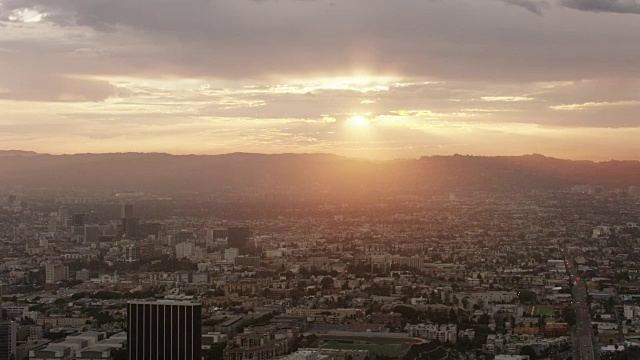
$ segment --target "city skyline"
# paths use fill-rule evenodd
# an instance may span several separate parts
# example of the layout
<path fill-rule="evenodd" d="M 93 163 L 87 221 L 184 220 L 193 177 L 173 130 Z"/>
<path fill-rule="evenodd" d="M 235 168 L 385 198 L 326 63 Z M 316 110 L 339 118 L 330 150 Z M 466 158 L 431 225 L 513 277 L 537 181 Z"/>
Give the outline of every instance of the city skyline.
<path fill-rule="evenodd" d="M 539 0 L 363 1 L 270 1 L 95 1 L 88 4 L 81 1 L 7 0 L 0 1 L 0 103 L 4 115 L 0 120 L 1 148 L 53 153 L 165 152 L 175 154 L 217 154 L 237 152 L 276 153 L 328 153 L 371 159 L 414 158 L 425 155 L 514 155 L 538 153 L 559 158 L 597 160 L 623 159 L 640 160 L 640 123 L 636 115 L 640 107 L 640 82 L 637 59 L 640 54 L 640 5 L 635 1 Z"/>

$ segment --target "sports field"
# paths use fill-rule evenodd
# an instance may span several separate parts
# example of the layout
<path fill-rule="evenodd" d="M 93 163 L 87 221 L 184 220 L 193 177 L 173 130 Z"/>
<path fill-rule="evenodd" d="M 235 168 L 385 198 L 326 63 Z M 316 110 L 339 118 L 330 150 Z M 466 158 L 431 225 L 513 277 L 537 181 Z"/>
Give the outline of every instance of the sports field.
<path fill-rule="evenodd" d="M 402 344 L 386 344 L 382 345 L 368 344 L 355 344 L 333 343 L 328 343 L 321 347 L 326 348 L 334 349 L 351 350 L 368 350 L 380 356 L 396 357 L 395 358 L 402 356 Z"/>

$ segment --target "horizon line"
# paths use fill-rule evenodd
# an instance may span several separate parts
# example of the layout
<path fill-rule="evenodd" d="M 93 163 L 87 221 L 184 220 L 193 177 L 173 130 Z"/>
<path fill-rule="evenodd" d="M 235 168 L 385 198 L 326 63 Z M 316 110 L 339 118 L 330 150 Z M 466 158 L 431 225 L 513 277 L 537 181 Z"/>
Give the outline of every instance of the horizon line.
<path fill-rule="evenodd" d="M 247 152 L 239 151 L 235 152 L 203 154 L 193 153 L 179 154 L 166 152 L 148 151 L 133 151 L 95 152 L 57 153 L 39 152 L 31 150 L 7 149 L 0 149 L 0 157 L 17 156 L 85 156 L 93 155 L 95 156 L 112 155 L 160 155 L 178 157 L 193 157 L 200 156 L 205 157 L 239 155 L 274 156 L 284 156 L 288 155 L 305 156 L 333 156 L 344 159 L 375 162 L 405 161 L 410 160 L 418 160 L 426 158 L 451 157 L 497 158 L 540 157 L 555 160 L 598 163 L 617 162 L 640 162 L 640 159 L 616 159 L 614 158 L 606 160 L 582 159 L 575 159 L 551 156 L 539 153 L 529 153 L 510 155 L 490 155 L 468 154 L 454 153 L 456 154 L 443 154 L 421 155 L 417 157 L 401 157 L 390 159 L 377 159 L 361 157 L 354 157 L 327 152 L 285 152 L 271 153 Z M 7 155 L 1 155 L 4 153 L 13 153 L 24 153 L 25 154 Z"/>

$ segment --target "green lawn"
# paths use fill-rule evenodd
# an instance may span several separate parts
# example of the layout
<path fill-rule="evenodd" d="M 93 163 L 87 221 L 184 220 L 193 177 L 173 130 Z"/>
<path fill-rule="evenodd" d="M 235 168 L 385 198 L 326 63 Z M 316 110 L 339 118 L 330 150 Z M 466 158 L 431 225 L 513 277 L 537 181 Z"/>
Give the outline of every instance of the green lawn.
<path fill-rule="evenodd" d="M 353 344 L 331 343 L 327 343 L 322 347 L 332 349 L 355 350 L 368 350 L 378 355 L 392 357 L 400 357 L 402 354 L 402 344 L 387 344 L 383 345 L 371 344 Z"/>
<path fill-rule="evenodd" d="M 540 306 L 535 306 L 533 310 L 533 315 L 536 316 L 541 316 L 543 315 L 549 317 L 558 316 L 561 314 L 560 310 L 552 307 Z"/>

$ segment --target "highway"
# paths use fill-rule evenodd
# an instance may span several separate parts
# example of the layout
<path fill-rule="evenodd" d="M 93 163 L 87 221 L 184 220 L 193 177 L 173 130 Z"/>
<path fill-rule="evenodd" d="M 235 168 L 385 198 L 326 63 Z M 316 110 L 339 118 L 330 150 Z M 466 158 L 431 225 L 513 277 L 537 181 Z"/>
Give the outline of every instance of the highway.
<path fill-rule="evenodd" d="M 585 284 L 579 277 L 577 269 L 572 259 L 567 259 L 567 268 L 574 283 L 573 290 L 573 303 L 576 314 L 576 325 L 573 334 L 574 353 L 577 360 L 600 360 L 599 353 L 595 348 L 595 342 L 587 300 L 587 292 Z"/>

